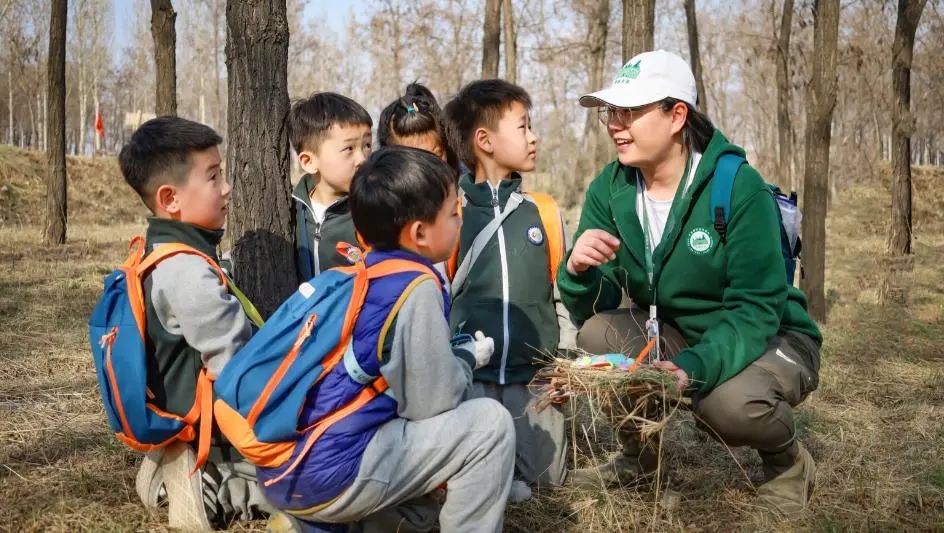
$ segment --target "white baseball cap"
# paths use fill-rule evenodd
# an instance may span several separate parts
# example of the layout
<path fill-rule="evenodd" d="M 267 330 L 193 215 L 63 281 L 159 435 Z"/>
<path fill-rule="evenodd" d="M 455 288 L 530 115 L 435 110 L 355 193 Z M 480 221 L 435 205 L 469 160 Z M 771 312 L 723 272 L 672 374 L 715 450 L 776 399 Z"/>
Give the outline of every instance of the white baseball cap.
<path fill-rule="evenodd" d="M 676 54 L 662 50 L 641 53 L 633 57 L 619 70 L 610 87 L 580 97 L 579 102 L 582 107 L 597 107 L 607 105 L 622 108 L 637 107 L 671 97 L 685 102 L 694 107 L 696 106 L 697 92 L 694 76 L 688 63 Z"/>

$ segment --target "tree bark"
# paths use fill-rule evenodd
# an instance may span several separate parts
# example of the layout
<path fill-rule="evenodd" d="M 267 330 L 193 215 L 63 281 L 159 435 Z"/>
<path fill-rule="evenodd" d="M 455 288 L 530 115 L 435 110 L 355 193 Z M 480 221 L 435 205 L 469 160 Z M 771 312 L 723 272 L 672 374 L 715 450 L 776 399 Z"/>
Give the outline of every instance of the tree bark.
<path fill-rule="evenodd" d="M 610 12 L 610 0 L 593 0 L 589 7 L 587 15 L 588 67 L 588 91 L 599 90 L 603 85 L 606 56 L 606 49 Z M 574 187 L 568 189 L 573 196 L 564 199 L 565 205 L 575 205 L 579 199 L 575 196 L 583 189 L 582 180 L 598 168 L 605 152 L 606 147 L 602 139 L 601 127 L 598 121 L 596 108 L 587 109 L 583 138 L 582 152 L 578 157 Z"/>
<path fill-rule="evenodd" d="M 790 103 L 791 95 L 790 91 L 789 50 L 791 33 L 793 9 L 793 0 L 784 0 L 777 44 L 777 67 L 776 74 L 778 101 L 778 125 L 779 163 L 778 167 L 780 184 L 785 187 L 789 187 L 792 192 L 798 190 L 792 169 L 792 160 L 794 153 L 793 132 L 790 114 Z"/>
<path fill-rule="evenodd" d="M 175 52 L 176 40 L 175 21 L 176 15 L 170 0 L 151 0 L 151 30 L 154 42 L 156 89 L 155 110 L 156 116 L 177 115 L 176 80 L 176 56 Z"/>
<path fill-rule="evenodd" d="M 686 16 L 690 54 L 690 60 L 696 82 L 696 88 L 698 95 L 698 109 L 703 113 L 707 115 L 708 111 L 707 102 L 707 96 L 703 79 L 703 72 L 699 44 L 697 21 L 695 4 L 695 0 L 684 0 L 684 5 Z"/>
<path fill-rule="evenodd" d="M 501 15 L 501 0 L 486 0 L 483 39 L 482 74 L 482 79 L 491 79 L 498 78 L 500 45 Z"/>
<path fill-rule="evenodd" d="M 913 270 L 912 243 L 912 193 L 911 170 L 911 139 L 915 124 L 915 118 L 910 111 L 911 93 L 911 69 L 916 30 L 927 0 L 898 0 L 898 13 L 892 50 L 892 92 L 894 100 L 893 115 L 892 153 L 891 214 L 886 245 L 883 281 L 879 293 L 879 299 L 882 304 L 907 304 L 910 283 L 906 278 Z"/>
<path fill-rule="evenodd" d="M 804 238 L 803 263 L 804 275 L 801 280 L 801 287 L 808 297 L 810 314 L 816 321 L 825 322 L 827 312 L 824 289 L 825 263 L 825 225 L 829 178 L 829 157 L 832 117 L 836 102 L 837 84 L 837 52 L 839 9 L 839 0 L 816 0 L 814 7 L 814 43 L 812 73 L 808 101 L 805 156 L 804 213 L 802 232 Z"/>
<path fill-rule="evenodd" d="M 65 145 L 65 94 L 67 6 L 67 0 L 52 0 L 51 5 L 49 44 L 47 71 L 48 117 L 47 128 L 48 148 L 47 155 L 48 175 L 46 197 L 46 225 L 44 233 L 44 244 L 49 245 L 60 245 L 66 241 L 67 211 L 67 191 Z"/>
<path fill-rule="evenodd" d="M 512 83 L 516 83 L 517 61 L 517 35 L 513 11 L 512 0 L 502 0 L 502 11 L 505 39 L 505 79 Z"/>
<path fill-rule="evenodd" d="M 623 9 L 622 26 L 622 62 L 626 63 L 632 57 L 643 52 L 652 50 L 654 46 L 654 28 L 655 0 L 622 0 Z"/>
<path fill-rule="evenodd" d="M 287 70 L 289 35 L 285 1 L 249 2 L 230 0 L 226 7 L 227 34 L 226 41 L 226 63 L 228 75 L 228 142 L 226 168 L 233 185 L 228 231 L 233 241 L 232 254 L 236 281 L 266 317 L 298 287 L 294 264 L 294 245 L 293 208 L 290 196 L 288 136 L 283 123 L 288 113 Z"/>
<path fill-rule="evenodd" d="M 13 87 L 13 60 L 11 56 L 9 71 L 8 69 L 8 106 L 8 144 L 13 145 L 14 143 L 14 125 L 13 104 L 14 100 Z"/>

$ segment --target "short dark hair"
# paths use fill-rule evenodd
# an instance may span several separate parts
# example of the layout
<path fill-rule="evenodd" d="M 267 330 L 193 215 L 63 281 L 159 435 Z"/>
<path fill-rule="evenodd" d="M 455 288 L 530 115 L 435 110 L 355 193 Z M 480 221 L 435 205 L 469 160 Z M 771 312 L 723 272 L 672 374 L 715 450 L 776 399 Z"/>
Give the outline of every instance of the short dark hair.
<path fill-rule="evenodd" d="M 287 124 L 289 139 L 292 147 L 297 154 L 306 149 L 315 151 L 320 145 L 326 132 L 335 125 L 365 125 L 372 128 L 372 120 L 368 112 L 359 104 L 350 98 L 333 92 L 321 92 L 313 94 L 306 99 L 302 99 L 294 102 L 288 116 Z"/>
<path fill-rule="evenodd" d="M 376 249 L 399 249 L 399 236 L 403 227 L 415 220 L 430 222 L 434 220 L 456 184 L 455 173 L 445 162 L 428 151 L 404 146 L 390 146 L 373 153 L 356 172 L 352 181 L 349 198 L 351 212 L 355 228 L 367 244 Z"/>
<path fill-rule="evenodd" d="M 681 132 L 682 143 L 686 145 L 690 152 L 704 153 L 715 131 L 715 127 L 709 118 L 703 113 L 693 106 L 688 103 L 678 99 L 668 97 L 660 101 L 660 109 L 664 112 L 668 112 L 672 110 L 677 103 L 683 103 L 688 109 L 686 121 Z"/>
<path fill-rule="evenodd" d="M 153 211 L 153 195 L 162 184 L 182 184 L 191 166 L 191 153 L 218 146 L 223 139 L 210 127 L 200 123 L 174 116 L 163 116 L 146 121 L 134 132 L 129 140 L 122 148 L 119 155 L 119 165 L 125 180 L 138 194 L 149 208 Z"/>
<path fill-rule="evenodd" d="M 473 134 L 480 127 L 495 129 L 502 116 L 513 103 L 517 102 L 530 109 L 532 104 L 529 94 L 521 87 L 501 79 L 475 81 L 464 86 L 454 98 L 447 103 L 444 109 L 448 135 L 462 162 L 470 168 L 475 169 L 474 143 Z"/>

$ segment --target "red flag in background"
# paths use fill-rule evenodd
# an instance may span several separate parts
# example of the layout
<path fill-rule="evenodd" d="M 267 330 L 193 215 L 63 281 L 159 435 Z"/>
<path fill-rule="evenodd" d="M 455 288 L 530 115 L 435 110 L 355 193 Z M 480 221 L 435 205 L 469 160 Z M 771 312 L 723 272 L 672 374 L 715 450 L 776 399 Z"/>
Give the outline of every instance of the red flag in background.
<path fill-rule="evenodd" d="M 105 136 L 105 133 L 103 121 L 100 111 L 97 111 L 96 114 L 95 125 L 95 129 L 100 138 L 104 140 Z"/>

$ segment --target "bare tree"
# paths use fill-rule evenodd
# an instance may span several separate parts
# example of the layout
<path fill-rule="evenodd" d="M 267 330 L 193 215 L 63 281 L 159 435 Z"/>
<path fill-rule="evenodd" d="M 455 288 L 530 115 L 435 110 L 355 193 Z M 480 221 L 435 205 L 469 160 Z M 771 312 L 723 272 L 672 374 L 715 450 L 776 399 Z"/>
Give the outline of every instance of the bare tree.
<path fill-rule="evenodd" d="M 779 176 L 780 184 L 785 187 L 789 186 L 791 191 L 798 190 L 792 169 L 792 161 L 794 148 L 790 109 L 789 52 L 793 10 L 793 0 L 784 0 L 780 21 L 780 27 L 776 51 L 777 72 L 778 130 Z"/>
<path fill-rule="evenodd" d="M 802 224 L 802 231 L 804 238 L 804 275 L 801 280 L 801 287 L 808 297 L 810 314 L 816 320 L 822 322 L 826 320 L 826 304 L 824 290 L 827 199 L 829 179 L 829 167 L 832 117 L 836 102 L 837 84 L 837 52 L 839 9 L 839 0 L 816 0 L 814 7 L 814 46 L 807 116 L 804 197 L 805 214 Z"/>
<path fill-rule="evenodd" d="M 175 23 L 177 15 L 173 8 L 171 0 L 151 0 L 151 30 L 154 41 L 154 46 L 156 85 L 155 111 L 158 116 L 171 115 L 177 115 L 176 78 L 176 34 Z"/>
<path fill-rule="evenodd" d="M 517 34 L 512 4 L 512 0 L 502 0 L 502 12 L 504 29 L 505 45 L 505 79 L 512 83 L 516 83 L 517 73 Z"/>
<path fill-rule="evenodd" d="M 46 225 L 44 235 L 44 243 L 48 245 L 65 243 L 66 237 L 67 215 L 67 188 L 65 150 L 65 96 L 66 42 L 67 15 L 68 9 L 67 0 L 52 0 L 51 6 L 48 61 L 47 72 L 48 115 L 47 132 L 49 147 L 47 152 L 48 166 L 48 175 L 46 199 Z"/>
<path fill-rule="evenodd" d="M 610 12 L 610 0 L 590 0 L 576 5 L 577 9 L 584 12 L 586 19 L 588 56 L 587 67 L 588 91 L 594 91 L 603 86 L 603 79 L 606 60 L 606 49 Z M 582 185 L 583 179 L 598 168 L 605 153 L 605 144 L 602 139 L 601 128 L 598 122 L 597 109 L 587 109 L 583 137 L 583 145 L 576 169 L 575 184 Z M 561 199 L 563 204 L 568 205 L 575 205 L 582 187 L 571 187 L 567 194 L 574 196 Z"/>
<path fill-rule="evenodd" d="M 289 35 L 285 1 L 249 2 L 230 0 L 226 8 L 227 31 L 226 60 L 228 76 L 228 145 L 226 167 L 233 183 L 232 208 L 228 229 L 232 238 L 235 278 L 264 315 L 270 314 L 298 285 L 294 271 L 294 248 L 293 215 L 290 196 L 288 136 L 284 124 L 289 108 L 287 85 L 287 66 Z"/>
<path fill-rule="evenodd" d="M 655 0 L 622 0 L 623 11 L 622 24 L 622 59 L 624 63 L 637 54 L 652 50 L 654 46 L 654 30 Z"/>
<path fill-rule="evenodd" d="M 696 87 L 698 95 L 698 107 L 703 113 L 708 114 L 707 100 L 707 96 L 703 79 L 702 65 L 699 47 L 698 29 L 696 13 L 695 0 L 684 0 L 684 7 L 686 15 L 688 37 L 690 56 L 690 60 L 696 82 Z"/>
<path fill-rule="evenodd" d="M 501 0 L 486 0 L 485 7 L 485 15 L 483 31 L 482 76 L 483 79 L 498 78 L 500 45 L 501 17 Z"/>
<path fill-rule="evenodd" d="M 912 241 L 911 139 L 916 120 L 911 112 L 911 71 L 916 30 L 927 0 L 899 0 L 897 20 L 892 48 L 892 87 L 895 104 L 893 111 L 891 214 L 885 253 L 886 266 L 879 295 L 880 303 L 906 304 L 908 297 L 908 284 L 903 275 L 913 270 Z"/>

